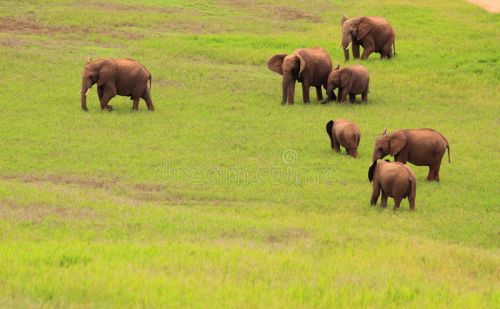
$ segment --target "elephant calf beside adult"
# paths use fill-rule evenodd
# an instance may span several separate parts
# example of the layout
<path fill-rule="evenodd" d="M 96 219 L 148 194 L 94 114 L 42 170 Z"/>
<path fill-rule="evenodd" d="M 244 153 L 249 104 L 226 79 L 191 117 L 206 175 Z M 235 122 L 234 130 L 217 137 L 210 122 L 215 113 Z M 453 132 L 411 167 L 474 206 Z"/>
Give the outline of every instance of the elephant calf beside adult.
<path fill-rule="evenodd" d="M 381 59 L 388 58 L 392 58 L 395 53 L 395 33 L 393 28 L 386 19 L 379 17 L 371 17 L 365 16 L 349 19 L 344 16 L 341 21 L 342 29 L 342 45 L 346 61 L 349 60 L 349 44 L 352 48 L 353 57 L 357 60 L 360 56 L 360 52 L 359 48 L 361 45 L 364 49 L 361 58 L 366 60 L 372 52 L 381 53 Z"/>
<path fill-rule="evenodd" d="M 303 98 L 304 103 L 309 103 L 309 89 L 311 86 L 316 88 L 318 101 L 323 101 L 322 86 L 326 89 L 326 84 L 328 76 L 332 68 L 331 56 L 323 49 L 319 47 L 314 48 L 303 48 L 295 50 L 292 54 L 278 54 L 270 58 L 267 63 L 267 67 L 271 70 L 283 76 L 282 83 L 282 104 L 294 104 L 295 82 L 297 81 L 302 82 Z"/>
<path fill-rule="evenodd" d="M 133 102 L 133 110 L 138 110 L 138 105 L 141 98 L 145 100 L 148 110 L 153 112 L 154 108 L 150 93 L 151 87 L 151 75 L 147 69 L 137 61 L 130 59 L 101 59 L 93 61 L 86 62 L 82 75 L 81 104 L 83 110 L 87 112 L 86 98 L 92 86 L 97 83 L 97 90 L 101 108 L 111 111 L 113 106 L 107 104 L 115 95 L 129 96 Z"/>
<path fill-rule="evenodd" d="M 333 98 L 334 98 L 334 90 L 338 88 L 338 101 L 340 102 L 344 101 L 349 94 L 351 104 L 355 102 L 356 95 L 361 94 L 362 100 L 366 103 L 369 89 L 369 74 L 367 69 L 361 65 L 358 64 L 343 68 L 338 67 L 332 70 L 328 78 L 327 85 L 327 99 L 321 103 L 325 103 Z"/>

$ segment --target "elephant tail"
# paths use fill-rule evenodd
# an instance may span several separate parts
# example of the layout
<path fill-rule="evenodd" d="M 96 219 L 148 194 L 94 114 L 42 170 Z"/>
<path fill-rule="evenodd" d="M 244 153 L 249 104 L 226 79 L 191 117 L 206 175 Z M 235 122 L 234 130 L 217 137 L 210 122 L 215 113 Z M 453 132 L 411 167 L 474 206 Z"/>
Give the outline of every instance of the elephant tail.
<path fill-rule="evenodd" d="M 149 81 L 149 89 L 151 92 L 152 86 L 152 76 L 150 75 L 148 79 Z"/>
<path fill-rule="evenodd" d="M 397 56 L 395 44 L 395 40 L 394 39 L 392 46 L 393 44 L 394 53 L 394 57 L 396 57 Z"/>
<path fill-rule="evenodd" d="M 451 163 L 450 156 L 450 148 L 448 142 L 447 142 L 446 146 L 448 154 L 448 159 L 449 163 Z"/>

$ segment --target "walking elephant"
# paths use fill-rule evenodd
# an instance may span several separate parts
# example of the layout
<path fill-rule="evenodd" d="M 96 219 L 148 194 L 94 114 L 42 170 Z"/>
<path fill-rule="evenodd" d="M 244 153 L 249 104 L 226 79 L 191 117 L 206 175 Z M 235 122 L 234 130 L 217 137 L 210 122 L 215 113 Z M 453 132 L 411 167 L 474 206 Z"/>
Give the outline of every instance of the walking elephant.
<path fill-rule="evenodd" d="M 394 210 L 398 209 L 403 198 L 408 197 L 411 211 L 415 209 L 416 187 L 416 178 L 414 173 L 410 167 L 399 162 L 391 162 L 383 160 L 375 160 L 372 164 L 368 172 L 368 179 L 372 184 L 373 190 L 371 200 L 371 205 L 376 205 L 381 191 L 382 197 L 381 207 L 386 209 L 388 196 L 394 198 L 395 203 Z"/>
<path fill-rule="evenodd" d="M 328 76 L 332 68 L 331 56 L 324 49 L 319 47 L 313 48 L 303 48 L 295 50 L 292 54 L 277 54 L 270 58 L 267 63 L 267 67 L 271 70 L 283 76 L 282 81 L 282 104 L 294 104 L 295 81 L 302 83 L 303 99 L 304 103 L 309 103 L 309 89 L 311 86 L 316 88 L 318 101 L 323 101 L 322 86 L 326 89 L 326 84 Z"/>
<path fill-rule="evenodd" d="M 111 111 L 113 107 L 107 103 L 116 95 L 129 96 L 133 102 L 133 111 L 138 110 L 138 105 L 141 98 L 145 100 L 148 110 L 153 112 L 154 108 L 151 96 L 151 75 L 147 69 L 137 61 L 130 59 L 98 59 L 100 60 L 90 61 L 85 64 L 82 75 L 81 102 L 81 106 L 84 111 L 87 111 L 86 99 L 89 91 L 94 84 L 97 84 L 97 90 L 100 103 L 101 109 Z"/>
<path fill-rule="evenodd" d="M 344 147 L 348 155 L 350 155 L 355 158 L 358 157 L 358 153 L 357 149 L 359 145 L 361 137 L 360 131 L 357 125 L 349 120 L 343 119 L 338 119 L 334 121 L 330 120 L 326 125 L 326 132 L 330 138 L 331 144 L 332 149 L 339 153 L 340 153 L 340 146 Z"/>
<path fill-rule="evenodd" d="M 388 58 L 392 58 L 395 54 L 395 33 L 393 28 L 386 19 L 379 17 L 371 17 L 365 16 L 349 19 L 344 16 L 341 21 L 342 29 L 342 45 L 346 61 L 349 60 L 349 46 L 352 46 L 353 57 L 357 60 L 360 56 L 360 52 L 359 48 L 361 45 L 364 49 L 361 58 L 366 60 L 372 52 L 381 53 L 381 59 Z"/>
<path fill-rule="evenodd" d="M 373 162 L 384 157 L 388 154 L 395 157 L 395 161 L 403 163 L 409 162 L 418 166 L 429 166 L 428 181 L 440 181 L 439 173 L 442 157 L 448 148 L 448 161 L 450 162 L 449 144 L 445 137 L 433 129 L 425 128 L 423 129 L 411 129 L 401 130 L 388 134 L 385 132 L 376 140 L 372 157 Z"/>

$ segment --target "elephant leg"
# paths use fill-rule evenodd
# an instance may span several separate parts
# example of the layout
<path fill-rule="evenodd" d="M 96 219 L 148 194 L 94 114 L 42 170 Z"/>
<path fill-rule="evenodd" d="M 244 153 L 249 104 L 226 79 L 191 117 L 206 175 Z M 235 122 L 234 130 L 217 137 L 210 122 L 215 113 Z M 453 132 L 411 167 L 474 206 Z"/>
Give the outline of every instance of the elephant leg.
<path fill-rule="evenodd" d="M 431 165 L 430 164 L 429 169 L 428 175 L 426 180 L 428 181 L 432 181 L 437 179 L 435 177 L 436 173 L 436 169 L 437 171 L 436 165 Z"/>
<path fill-rule="evenodd" d="M 102 86 L 98 86 L 97 89 L 97 90 L 99 101 L 101 101 L 103 96 L 104 90 Z"/>
<path fill-rule="evenodd" d="M 349 93 L 349 99 L 351 103 L 355 103 L 355 101 L 356 95 L 351 93 Z"/>
<path fill-rule="evenodd" d="M 346 99 L 349 93 L 349 90 L 345 89 L 343 89 L 339 88 L 339 92 L 338 99 L 339 102 L 343 102 L 347 100 Z"/>
<path fill-rule="evenodd" d="M 438 162 L 434 168 L 433 180 L 434 180 L 439 182 L 440 180 L 439 174 L 440 168 L 440 166 L 441 162 Z"/>
<path fill-rule="evenodd" d="M 132 98 L 133 100 L 133 104 L 132 111 L 138 111 L 139 99 L 140 98 Z"/>
<path fill-rule="evenodd" d="M 108 102 L 116 95 L 116 91 L 114 88 L 110 87 L 105 87 L 103 90 L 103 95 L 100 101 L 101 108 L 102 110 L 107 109 L 108 111 L 112 111 L 113 107 L 110 105 L 108 105 Z"/>
<path fill-rule="evenodd" d="M 354 59 L 359 59 L 360 57 L 360 46 L 359 44 L 354 42 L 353 40 L 351 44 L 352 48 L 352 51 Z"/>
<path fill-rule="evenodd" d="M 375 47 L 374 42 L 372 38 L 366 38 L 365 36 L 365 39 L 363 43 L 364 49 L 363 54 L 361 57 L 361 59 L 366 60 L 370 55 L 372 53 L 375 51 Z"/>
<path fill-rule="evenodd" d="M 332 146 L 334 150 L 338 153 L 342 152 L 341 151 L 339 142 L 336 140 L 335 135 L 336 134 L 332 134 Z"/>
<path fill-rule="evenodd" d="M 293 82 L 287 89 L 287 100 L 288 104 L 294 105 L 292 104 L 294 104 L 295 86 L 295 82 Z"/>
<path fill-rule="evenodd" d="M 362 101 L 367 102 L 367 99 L 368 89 L 366 90 L 362 93 Z"/>
<path fill-rule="evenodd" d="M 414 211 L 415 209 L 415 194 L 413 191 L 408 197 L 410 208 L 410 210 Z"/>
<path fill-rule="evenodd" d="M 401 201 L 402 201 L 402 198 L 400 197 L 394 197 L 394 210 L 399 210 Z"/>
<path fill-rule="evenodd" d="M 382 190 L 382 196 L 381 203 L 381 207 L 385 209 L 387 206 L 388 195 Z"/>
<path fill-rule="evenodd" d="M 373 183 L 373 187 L 372 196 L 370 202 L 371 205 L 374 206 L 376 205 L 380 194 L 381 189 L 379 184 L 375 182 Z"/>
<path fill-rule="evenodd" d="M 316 90 L 317 98 L 318 102 L 322 101 L 323 99 L 323 95 L 321 86 L 315 86 Z"/>
<path fill-rule="evenodd" d="M 303 102 L 306 103 L 310 103 L 309 96 L 309 84 L 303 81 L 302 84 L 303 98 Z"/>
<path fill-rule="evenodd" d="M 142 97 L 145 101 L 148 109 L 150 111 L 154 111 L 154 106 L 152 101 L 150 91 L 148 87 L 144 92 L 144 93 Z"/>
<path fill-rule="evenodd" d="M 349 152 L 352 157 L 357 158 L 358 156 L 358 152 L 356 148 L 352 149 L 349 149 Z"/>

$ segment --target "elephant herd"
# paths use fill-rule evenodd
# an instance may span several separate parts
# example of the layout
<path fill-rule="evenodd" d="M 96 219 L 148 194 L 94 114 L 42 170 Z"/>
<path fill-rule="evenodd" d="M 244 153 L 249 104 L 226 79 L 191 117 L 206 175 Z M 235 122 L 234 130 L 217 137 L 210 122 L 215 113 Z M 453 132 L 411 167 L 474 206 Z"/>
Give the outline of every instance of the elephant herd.
<path fill-rule="evenodd" d="M 375 142 L 371 165 L 368 172 L 368 178 L 373 188 L 371 205 L 376 205 L 380 193 L 382 193 L 382 208 L 386 207 L 388 197 L 393 197 L 395 204 L 394 209 L 398 209 L 402 199 L 408 198 L 411 210 L 415 210 L 416 180 L 414 172 L 404 163 L 409 162 L 417 166 L 429 166 L 428 181 L 440 181 L 439 172 L 442 158 L 448 148 L 448 161 L 450 161 L 449 144 L 445 137 L 433 129 L 406 129 L 390 133 L 384 132 Z M 361 100 L 367 102 L 369 89 L 369 77 L 368 70 L 359 64 L 341 68 L 333 68 L 330 55 L 321 47 L 296 49 L 292 54 L 276 54 L 268 60 L 267 67 L 282 76 L 282 104 L 294 104 L 295 85 L 297 81 L 302 84 L 303 102 L 309 103 L 309 87 L 315 87 L 318 102 L 325 104 L 335 100 L 343 103 L 349 94 L 350 103 L 354 103 L 357 95 L 361 95 Z M 87 62 L 82 73 L 81 108 L 87 112 L 86 98 L 92 86 L 96 83 L 101 109 L 111 111 L 113 107 L 107 103 L 116 95 L 129 96 L 133 102 L 132 111 L 138 110 L 139 99 L 143 98 L 149 111 L 153 111 L 154 107 L 151 96 L 151 74 L 143 65 L 133 59 L 101 59 Z M 341 21 L 342 29 L 342 40 L 341 45 L 344 51 L 345 61 L 349 60 L 349 49 L 352 49 L 353 58 L 360 58 L 360 46 L 364 48 L 361 59 L 367 59 L 372 52 L 379 53 L 382 59 L 391 59 L 395 54 L 395 33 L 392 27 L 384 18 L 363 16 L 350 19 L 344 16 Z M 356 124 L 346 119 L 329 120 L 325 127 L 333 150 L 339 152 L 342 145 L 348 154 L 356 159 L 361 136 L 360 130 Z M 394 156 L 395 163 L 383 159 L 386 155 Z M 326 99 L 323 98 L 323 87 L 326 91 Z M 338 94 L 333 93 L 338 88 Z"/>

